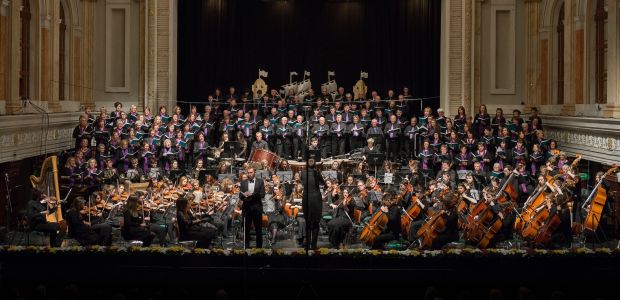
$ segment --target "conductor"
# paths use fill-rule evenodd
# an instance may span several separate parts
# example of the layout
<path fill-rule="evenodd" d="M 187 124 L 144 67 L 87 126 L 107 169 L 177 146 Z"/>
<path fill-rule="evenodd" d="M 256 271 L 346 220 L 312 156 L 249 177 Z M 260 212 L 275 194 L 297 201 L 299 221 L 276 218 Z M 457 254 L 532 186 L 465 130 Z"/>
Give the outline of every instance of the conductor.
<path fill-rule="evenodd" d="M 319 189 L 319 184 L 326 185 L 320 173 L 315 168 L 315 159 L 308 159 L 308 172 L 301 171 L 301 179 L 304 186 L 304 190 L 305 192 L 302 203 L 302 209 L 306 215 L 307 229 L 306 227 L 307 242 L 309 242 L 310 249 L 317 249 L 317 241 L 319 230 L 319 225 L 322 215 L 322 205 L 321 200 L 322 198 Z"/>
<path fill-rule="evenodd" d="M 242 208 L 244 216 L 245 238 L 245 247 L 250 248 L 250 236 L 249 228 L 253 223 L 256 234 L 256 248 L 262 248 L 262 217 L 263 211 L 262 204 L 262 200 L 265 196 L 265 190 L 263 181 L 255 179 L 255 170 L 252 168 L 248 168 L 247 173 L 248 179 L 241 182 L 240 187 L 240 198 L 243 202 Z"/>

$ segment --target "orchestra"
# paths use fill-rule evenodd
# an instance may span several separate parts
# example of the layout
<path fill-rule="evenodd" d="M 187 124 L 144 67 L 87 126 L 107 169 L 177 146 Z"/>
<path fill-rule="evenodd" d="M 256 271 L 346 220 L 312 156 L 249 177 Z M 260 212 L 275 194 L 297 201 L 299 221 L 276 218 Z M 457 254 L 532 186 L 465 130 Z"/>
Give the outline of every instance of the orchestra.
<path fill-rule="evenodd" d="M 536 247 L 554 248 L 567 247 L 576 239 L 593 240 L 603 236 L 600 220 L 608 217 L 606 176 L 618 170 L 615 166 L 597 175 L 587 197 L 583 197 L 578 155 L 574 158 L 561 151 L 556 141 L 545 137 L 540 116 L 534 108 L 528 121 L 517 110 L 507 119 L 499 107 L 492 118 L 483 104 L 472 119 L 461 106 L 453 119 L 440 108 L 434 112 L 429 106 L 417 112 L 406 105 L 409 97 L 383 101 L 378 94 L 368 101 L 362 96 L 333 95 L 323 90 L 309 102 L 294 93 L 285 98 L 273 90 L 253 102 L 244 95 L 238 105 L 234 95 L 210 97 L 202 115 L 194 104 L 187 113 L 177 106 L 169 116 L 165 107 L 160 107 L 157 115 L 140 114 L 134 105 L 127 114 L 119 101 L 110 115 L 103 108 L 99 116 L 83 114 L 73 132 L 76 147 L 61 157 L 60 188 L 71 188 L 76 195 L 69 198 L 69 209 L 65 212 L 70 234 L 84 244 L 110 245 L 110 226 L 119 226 L 125 241 L 141 241 L 144 247 L 158 241 L 160 245 L 184 241 L 196 241 L 196 247 L 211 247 L 217 238 L 240 239 L 244 247 L 263 247 L 263 236 L 270 247 L 285 239 L 296 239 L 296 245 L 316 249 L 321 243 L 334 248 L 363 247 L 383 249 L 396 240 L 410 248 L 439 249 L 454 242 L 481 248 L 498 247 L 503 243 L 517 241 Z M 50 244 L 57 247 L 61 224 L 45 219 L 57 197 L 40 194 L 27 206 L 33 229 L 50 233 Z"/>

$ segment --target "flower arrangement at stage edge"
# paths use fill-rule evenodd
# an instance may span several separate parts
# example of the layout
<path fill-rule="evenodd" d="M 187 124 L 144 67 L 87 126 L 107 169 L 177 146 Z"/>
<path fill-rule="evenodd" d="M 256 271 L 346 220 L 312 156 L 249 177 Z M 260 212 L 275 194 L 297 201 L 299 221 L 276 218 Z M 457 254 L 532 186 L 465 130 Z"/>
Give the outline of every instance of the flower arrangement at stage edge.
<path fill-rule="evenodd" d="M 410 257 L 421 257 L 425 258 L 466 256 L 475 257 L 505 257 L 509 256 L 525 258 L 530 257 L 545 257 L 570 255 L 575 256 L 597 256 L 620 257 L 620 249 L 600 248 L 593 249 L 583 248 L 551 250 L 539 249 L 483 249 L 471 248 L 424 251 L 418 250 L 390 250 L 386 251 L 357 248 L 353 249 L 334 249 L 323 248 L 308 252 L 308 256 L 319 257 L 340 256 L 344 257 L 365 258 L 371 256 Z M 0 255 L 4 253 L 47 254 L 67 254 L 80 253 L 113 254 L 124 254 L 128 255 L 146 253 L 157 255 L 194 255 L 217 256 L 287 256 L 294 257 L 307 255 L 303 248 L 288 249 L 224 249 L 219 248 L 207 249 L 196 248 L 192 249 L 178 246 L 166 247 L 153 246 L 149 247 L 140 247 L 136 246 L 126 247 L 112 246 L 108 247 L 100 246 L 76 246 L 60 248 L 33 246 L 0 246 Z"/>

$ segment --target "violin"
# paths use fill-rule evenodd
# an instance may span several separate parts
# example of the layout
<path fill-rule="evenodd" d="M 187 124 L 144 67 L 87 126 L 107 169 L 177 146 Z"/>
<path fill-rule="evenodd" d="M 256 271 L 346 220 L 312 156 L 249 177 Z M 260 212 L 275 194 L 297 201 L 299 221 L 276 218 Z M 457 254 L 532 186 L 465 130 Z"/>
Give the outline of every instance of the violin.
<path fill-rule="evenodd" d="M 129 193 L 127 192 L 123 192 L 119 194 L 118 193 L 113 195 L 111 199 L 111 200 L 115 202 L 122 201 L 126 201 L 129 197 Z"/>
<path fill-rule="evenodd" d="M 99 217 L 102 215 L 102 214 L 96 206 L 91 206 L 90 209 L 86 206 L 83 206 L 81 210 L 80 209 L 80 214 L 84 216 Z"/>

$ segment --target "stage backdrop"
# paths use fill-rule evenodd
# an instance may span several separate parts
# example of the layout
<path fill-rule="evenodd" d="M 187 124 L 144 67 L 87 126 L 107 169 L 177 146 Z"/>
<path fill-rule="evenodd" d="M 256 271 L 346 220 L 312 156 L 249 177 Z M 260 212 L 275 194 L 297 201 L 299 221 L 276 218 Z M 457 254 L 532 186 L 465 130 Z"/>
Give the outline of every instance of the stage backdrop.
<path fill-rule="evenodd" d="M 406 84 L 417 98 L 439 96 L 440 48 L 440 0 L 393 0 L 389 1 L 367 0 L 290 0 L 286 1 L 266 0 L 179 0 L 178 81 L 178 100 L 183 101 L 202 102 L 218 87 L 222 87 L 225 94 L 229 85 L 235 85 L 238 93 L 248 90 L 258 75 L 258 68 L 268 71 L 269 77 L 265 79 L 270 88 L 288 83 L 290 70 L 298 72 L 300 80 L 304 70 L 310 71 L 314 90 L 318 95 L 321 83 L 327 82 L 327 70 L 335 70 L 337 83 L 348 92 L 359 78 L 361 70 L 369 73 L 369 78 L 365 80 L 370 90 L 375 89 L 383 96 L 390 87 L 399 93 Z"/>

